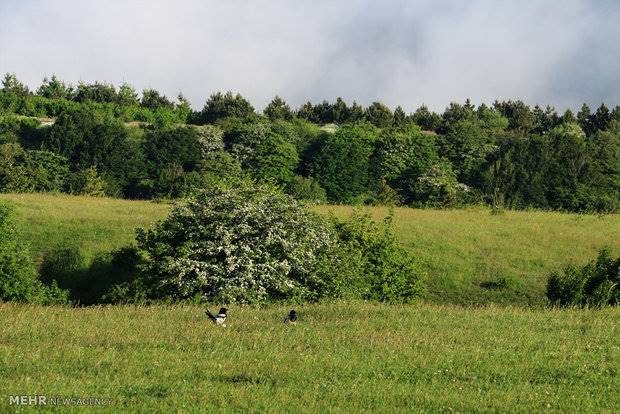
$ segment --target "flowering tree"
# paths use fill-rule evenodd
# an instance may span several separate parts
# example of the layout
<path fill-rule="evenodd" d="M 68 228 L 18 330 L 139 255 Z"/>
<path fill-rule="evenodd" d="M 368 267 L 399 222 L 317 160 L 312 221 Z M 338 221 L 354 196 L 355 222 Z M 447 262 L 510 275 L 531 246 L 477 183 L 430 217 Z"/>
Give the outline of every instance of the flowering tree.
<path fill-rule="evenodd" d="M 191 298 L 200 295 L 203 299 L 231 303 L 250 303 L 273 299 L 314 299 L 330 291 L 330 261 L 337 260 L 332 253 L 337 243 L 334 231 L 318 216 L 301 208 L 292 198 L 265 187 L 243 186 L 235 190 L 216 188 L 208 189 L 191 199 L 186 204 L 175 207 L 169 216 L 152 229 L 138 231 L 138 245 L 148 256 L 145 272 L 158 297 Z"/>

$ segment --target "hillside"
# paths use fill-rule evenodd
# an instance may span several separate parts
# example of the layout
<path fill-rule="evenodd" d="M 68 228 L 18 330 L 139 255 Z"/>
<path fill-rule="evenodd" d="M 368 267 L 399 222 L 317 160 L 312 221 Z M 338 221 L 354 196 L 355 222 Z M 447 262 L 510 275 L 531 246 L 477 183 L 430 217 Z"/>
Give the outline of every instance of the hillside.
<path fill-rule="evenodd" d="M 544 290 L 547 274 L 569 263 L 583 263 L 593 258 L 599 248 L 607 245 L 614 251 L 620 250 L 620 215 L 608 215 L 604 216 L 531 211 L 511 211 L 495 216 L 488 209 L 478 208 L 458 210 L 425 210 L 397 208 L 395 212 L 395 224 L 397 235 L 404 245 L 418 260 L 421 269 L 427 274 L 425 300 L 437 303 L 476 304 L 491 302 L 507 304 L 538 305 L 545 303 Z M 80 245 L 87 257 L 91 258 L 98 254 L 132 242 L 135 228 L 147 226 L 166 215 L 171 205 L 152 202 L 42 194 L 2 194 L 0 200 L 8 200 L 16 205 L 24 223 L 24 232 L 32 247 L 33 255 L 37 258 L 48 249 L 68 243 Z M 340 216 L 345 216 L 351 212 L 351 206 L 322 206 L 315 208 L 322 213 L 331 211 Z M 387 214 L 387 208 L 367 208 L 377 219 Z"/>

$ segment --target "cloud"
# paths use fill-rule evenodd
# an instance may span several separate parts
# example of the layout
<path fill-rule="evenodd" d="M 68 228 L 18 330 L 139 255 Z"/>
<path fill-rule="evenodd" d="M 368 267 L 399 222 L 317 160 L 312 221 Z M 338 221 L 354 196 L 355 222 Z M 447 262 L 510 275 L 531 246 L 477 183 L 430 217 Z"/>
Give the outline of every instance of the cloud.
<path fill-rule="evenodd" d="M 530 103 L 551 104 L 562 110 L 567 107 L 577 108 L 585 101 L 596 107 L 602 100 L 611 105 L 620 103 L 618 80 L 620 57 L 615 51 L 620 35 L 620 1 L 570 0 L 559 2 L 535 1 L 416 1 L 322 0 L 307 2 L 276 0 L 183 0 L 176 2 L 157 0 L 48 0 L 3 0 L 0 5 L 0 72 L 14 72 L 32 87 L 37 87 L 45 75 L 55 74 L 70 82 L 102 80 L 118 84 L 125 81 L 139 88 L 154 87 L 172 97 L 182 91 L 198 109 L 210 94 L 219 90 L 239 91 L 261 109 L 277 93 L 296 107 L 306 101 L 334 100 L 337 96 L 367 104 L 377 99 L 391 106 L 401 105 L 410 112 L 423 103 L 441 111 L 450 101 L 470 98 L 475 102 L 491 102 L 495 99 L 522 99 Z"/>

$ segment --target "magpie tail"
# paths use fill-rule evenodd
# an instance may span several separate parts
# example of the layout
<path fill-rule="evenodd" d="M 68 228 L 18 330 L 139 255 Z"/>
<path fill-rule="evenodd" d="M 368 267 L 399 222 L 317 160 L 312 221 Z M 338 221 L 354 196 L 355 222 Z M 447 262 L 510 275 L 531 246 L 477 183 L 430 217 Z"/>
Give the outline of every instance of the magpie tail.
<path fill-rule="evenodd" d="M 211 313 L 209 310 L 206 310 L 205 312 L 211 321 L 216 322 L 216 317 L 212 314 Z"/>

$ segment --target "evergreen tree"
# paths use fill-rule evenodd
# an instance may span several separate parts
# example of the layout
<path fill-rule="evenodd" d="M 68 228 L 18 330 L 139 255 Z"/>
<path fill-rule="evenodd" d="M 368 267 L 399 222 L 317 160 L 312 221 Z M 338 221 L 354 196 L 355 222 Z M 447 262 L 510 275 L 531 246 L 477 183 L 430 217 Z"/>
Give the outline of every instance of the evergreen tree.
<path fill-rule="evenodd" d="M 20 97 L 25 97 L 30 95 L 30 91 L 28 87 L 24 84 L 18 80 L 15 74 L 6 73 L 3 79 L 2 84 L 2 91 L 6 93 L 14 95 Z"/>
<path fill-rule="evenodd" d="M 241 118 L 250 116 L 255 113 L 252 105 L 238 93 L 235 96 L 230 90 L 224 94 L 218 92 L 210 96 L 205 105 L 199 117 L 202 123 L 213 123 L 220 119 L 228 117 L 237 117 Z"/>
<path fill-rule="evenodd" d="M 293 114 L 289 106 L 283 99 L 278 96 L 276 96 L 267 106 L 263 112 L 269 119 L 273 121 L 278 119 L 283 120 L 290 120 L 293 118 Z"/>
<path fill-rule="evenodd" d="M 297 112 L 297 117 L 309 121 L 309 122 L 318 123 L 319 121 L 315 113 L 314 108 L 314 107 L 310 101 L 308 101 L 299 108 Z"/>
<path fill-rule="evenodd" d="M 375 126 L 379 128 L 384 128 L 388 127 L 392 125 L 393 118 L 392 113 L 389 108 L 385 105 L 379 102 L 374 102 L 365 110 L 365 119 L 369 122 Z"/>
<path fill-rule="evenodd" d="M 393 114 L 393 121 L 392 125 L 396 127 L 405 125 L 407 121 L 407 117 L 404 111 L 401 106 L 397 106 Z"/>
<path fill-rule="evenodd" d="M 72 95 L 72 87 L 68 86 L 63 82 L 58 79 L 54 74 L 49 80 L 46 76 L 43 80 L 42 84 L 37 91 L 37 95 L 52 99 L 58 99 L 62 98 L 67 99 L 71 99 Z"/>

